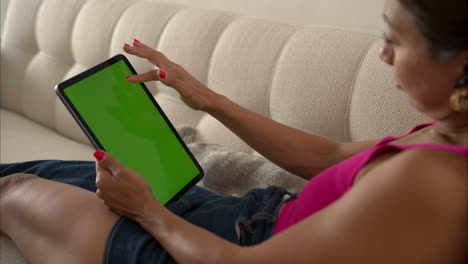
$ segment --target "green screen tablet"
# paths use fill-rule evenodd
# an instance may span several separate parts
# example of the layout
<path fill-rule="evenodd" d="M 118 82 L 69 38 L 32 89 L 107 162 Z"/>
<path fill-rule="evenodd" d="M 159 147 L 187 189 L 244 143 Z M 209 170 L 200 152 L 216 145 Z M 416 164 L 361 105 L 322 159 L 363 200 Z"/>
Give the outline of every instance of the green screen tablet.
<path fill-rule="evenodd" d="M 96 148 L 106 151 L 126 166 L 139 173 L 148 181 L 157 200 L 164 204 L 179 197 L 203 177 L 203 170 L 188 149 L 162 110 L 144 84 L 136 84 L 127 82 L 125 76 L 137 74 L 124 55 L 118 55 L 84 72 L 57 85 L 55 89 L 57 94 Z"/>

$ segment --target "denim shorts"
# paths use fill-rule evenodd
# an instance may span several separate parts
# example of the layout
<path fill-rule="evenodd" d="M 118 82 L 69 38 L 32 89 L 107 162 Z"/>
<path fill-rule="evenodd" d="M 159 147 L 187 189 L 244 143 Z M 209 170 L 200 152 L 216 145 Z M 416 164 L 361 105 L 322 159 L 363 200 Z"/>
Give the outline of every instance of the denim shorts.
<path fill-rule="evenodd" d="M 195 186 L 179 199 L 166 205 L 172 212 L 191 223 L 207 230 L 229 241 L 242 246 L 254 245 L 262 242 L 271 237 L 278 212 L 281 206 L 291 195 L 281 187 L 274 186 L 263 189 L 253 189 L 241 197 L 223 196 L 197 186 Z M 128 218 L 120 216 L 114 225 L 108 237 L 102 262 L 115 264 L 124 263 L 175 263 L 175 261 L 165 249 L 147 232 L 137 223 Z M 86 161 L 65 161 L 49 160 L 47 161 L 35 161 L 20 163 L 0 165 L 0 176 L 16 173 L 31 173 L 47 179 L 73 185 L 94 192 L 98 189 L 95 184 L 95 163 Z"/>

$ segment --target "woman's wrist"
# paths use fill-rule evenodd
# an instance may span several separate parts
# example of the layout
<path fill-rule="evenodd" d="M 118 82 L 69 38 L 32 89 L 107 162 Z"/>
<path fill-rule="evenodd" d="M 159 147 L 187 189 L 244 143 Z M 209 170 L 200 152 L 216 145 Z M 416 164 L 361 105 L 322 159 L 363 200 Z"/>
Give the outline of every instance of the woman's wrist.
<path fill-rule="evenodd" d="M 165 218 L 167 215 L 167 209 L 157 201 L 155 200 L 154 202 L 150 203 L 150 205 L 145 207 L 141 213 L 137 216 L 136 216 L 134 220 L 140 224 L 144 229 L 149 230 L 146 228 L 150 228 L 156 226 L 160 226 L 164 224 Z"/>
<path fill-rule="evenodd" d="M 220 113 L 225 111 L 226 107 L 230 101 L 228 98 L 221 94 L 214 92 L 209 96 L 209 100 L 207 106 L 204 110 L 207 113 L 213 116 L 215 116 Z"/>

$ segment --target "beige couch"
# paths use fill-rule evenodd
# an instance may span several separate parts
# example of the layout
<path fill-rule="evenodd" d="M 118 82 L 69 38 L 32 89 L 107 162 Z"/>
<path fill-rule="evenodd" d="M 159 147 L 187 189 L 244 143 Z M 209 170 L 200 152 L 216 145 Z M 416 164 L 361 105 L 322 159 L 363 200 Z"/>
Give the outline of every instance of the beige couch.
<path fill-rule="evenodd" d="M 121 46 L 135 37 L 165 53 L 168 57 L 182 65 L 211 88 L 225 95 L 244 106 L 285 124 L 339 141 L 358 141 L 402 133 L 422 120 L 422 116 L 411 109 L 404 94 L 395 88 L 390 67 L 383 64 L 376 55 L 382 42 L 376 34 L 335 28 L 290 25 L 266 20 L 249 18 L 226 12 L 188 8 L 183 6 L 140 1 L 115 0 L 11 0 L 1 41 L 1 146 L 0 159 L 2 163 L 38 159 L 91 159 L 93 150 L 86 138 L 54 93 L 54 85 L 122 51 Z M 210 116 L 190 109 L 184 105 L 174 91 L 160 84 L 149 83 L 157 100 L 175 125 L 186 124 L 197 128 L 196 141 L 220 144 L 234 151 L 253 153 L 250 148 Z M 22 263 L 21 256 L 6 236 L 1 235 L 1 263 Z M 153 66 L 138 58 L 129 57 L 139 73 L 148 70 Z"/>

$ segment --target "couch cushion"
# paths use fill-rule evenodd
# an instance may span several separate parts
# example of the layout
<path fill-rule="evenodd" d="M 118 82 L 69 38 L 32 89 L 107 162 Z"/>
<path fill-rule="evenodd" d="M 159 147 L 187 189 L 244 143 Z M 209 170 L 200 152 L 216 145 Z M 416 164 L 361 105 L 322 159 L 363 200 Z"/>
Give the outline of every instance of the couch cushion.
<path fill-rule="evenodd" d="M 0 262 L 3 264 L 26 264 L 27 262 L 25 258 L 13 242 L 6 234 L 0 233 Z"/>
<path fill-rule="evenodd" d="M 88 145 L 82 144 L 61 135 L 20 115 L 4 109 L 0 109 L 0 140 L 1 144 L 0 151 L 0 162 L 3 163 L 24 161 L 42 159 L 55 159 L 78 160 L 94 160 L 93 156 L 94 148 Z"/>

